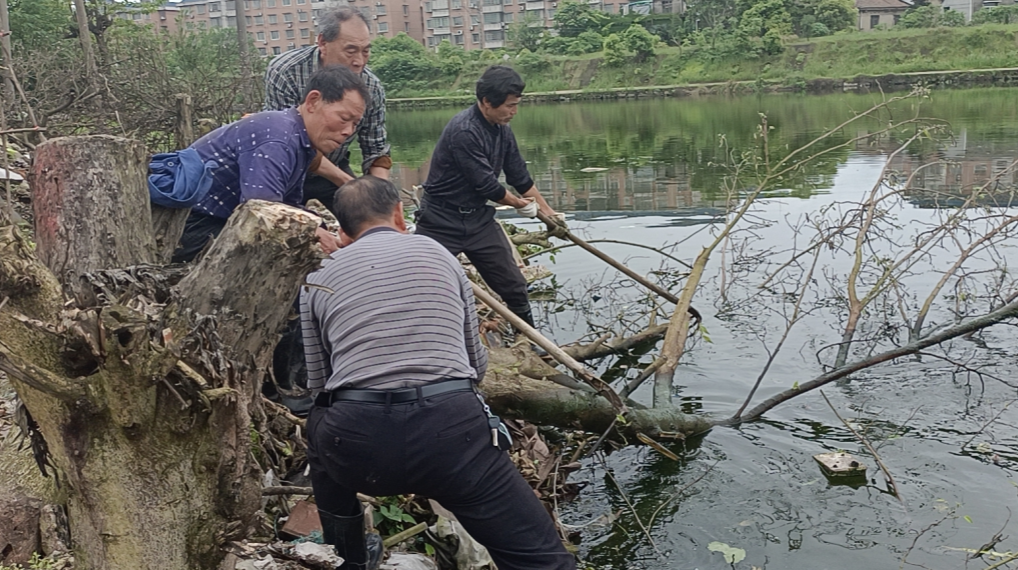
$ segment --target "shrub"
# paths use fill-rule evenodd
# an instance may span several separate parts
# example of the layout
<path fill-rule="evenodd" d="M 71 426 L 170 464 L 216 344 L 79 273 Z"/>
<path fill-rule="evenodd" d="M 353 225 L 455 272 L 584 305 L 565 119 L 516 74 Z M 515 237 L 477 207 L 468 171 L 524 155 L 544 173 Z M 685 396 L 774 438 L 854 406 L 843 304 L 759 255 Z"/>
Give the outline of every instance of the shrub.
<path fill-rule="evenodd" d="M 526 73 L 535 73 L 543 71 L 550 67 L 550 62 L 546 56 L 534 53 L 524 48 L 516 57 L 514 66 Z"/>
<path fill-rule="evenodd" d="M 603 44 L 604 60 L 607 65 L 615 67 L 622 67 L 629 59 L 629 55 L 625 49 L 625 42 L 618 34 L 612 33 L 605 39 Z"/>

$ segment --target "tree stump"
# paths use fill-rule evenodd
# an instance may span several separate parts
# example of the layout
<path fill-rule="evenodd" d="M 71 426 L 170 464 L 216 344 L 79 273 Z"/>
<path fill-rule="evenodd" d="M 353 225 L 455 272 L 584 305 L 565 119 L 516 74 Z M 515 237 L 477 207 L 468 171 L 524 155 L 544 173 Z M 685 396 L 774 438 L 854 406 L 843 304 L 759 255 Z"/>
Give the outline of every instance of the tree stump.
<path fill-rule="evenodd" d="M 33 172 L 40 230 L 38 255 L 15 227 L 0 228 L 0 301 L 0 365 L 37 423 L 62 480 L 76 560 L 82 569 L 135 569 L 184 570 L 217 568 L 223 556 L 222 543 L 249 534 L 260 506 L 260 469 L 252 452 L 251 430 L 262 420 L 260 389 L 280 327 L 306 274 L 321 261 L 315 233 L 319 220 L 306 212 L 276 203 L 250 201 L 236 211 L 207 257 L 171 290 L 165 287 L 169 279 L 128 279 L 130 284 L 115 290 L 129 272 L 105 269 L 153 261 L 152 225 L 144 181 L 145 155 L 141 143 L 111 137 L 54 140 L 42 146 Z M 65 305 L 65 291 L 86 297 L 97 275 L 108 289 L 99 303 Z M 146 292 L 153 283 L 166 289 Z"/>

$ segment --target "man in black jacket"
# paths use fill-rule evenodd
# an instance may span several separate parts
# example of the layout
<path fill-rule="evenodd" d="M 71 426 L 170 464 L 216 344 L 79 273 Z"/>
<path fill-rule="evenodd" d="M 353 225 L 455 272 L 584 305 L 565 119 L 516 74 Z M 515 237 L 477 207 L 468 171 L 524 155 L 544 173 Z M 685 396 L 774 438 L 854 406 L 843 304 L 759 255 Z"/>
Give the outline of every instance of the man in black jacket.
<path fill-rule="evenodd" d="M 508 66 L 492 66 L 487 69 L 476 84 L 477 103 L 456 115 L 445 127 L 433 154 L 416 232 L 436 240 L 454 255 L 464 252 L 488 285 L 501 297 L 509 309 L 533 326 L 533 321 L 525 279 L 515 264 L 510 243 L 494 218 L 494 208 L 486 204 L 490 201 L 515 207 L 521 215 L 535 218 L 538 208 L 549 217 L 557 215 L 542 197 L 528 171 L 509 124 L 516 113 L 525 85 L 519 74 Z M 508 192 L 498 180 L 503 171 L 506 180 L 521 196 Z"/>

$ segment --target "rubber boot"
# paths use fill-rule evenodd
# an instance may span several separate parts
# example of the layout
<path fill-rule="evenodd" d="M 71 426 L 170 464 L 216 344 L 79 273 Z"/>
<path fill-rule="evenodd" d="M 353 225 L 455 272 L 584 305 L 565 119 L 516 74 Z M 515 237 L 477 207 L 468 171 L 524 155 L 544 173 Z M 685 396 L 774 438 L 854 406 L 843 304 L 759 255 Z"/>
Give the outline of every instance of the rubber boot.
<path fill-rule="evenodd" d="M 366 535 L 364 527 L 364 517 L 363 510 L 359 515 L 343 517 L 319 510 L 319 516 L 322 526 L 323 542 L 333 546 L 337 555 L 345 560 L 340 569 L 361 570 L 376 570 L 380 564 L 383 551 L 382 539 L 379 535 L 372 533 L 370 537 Z"/>

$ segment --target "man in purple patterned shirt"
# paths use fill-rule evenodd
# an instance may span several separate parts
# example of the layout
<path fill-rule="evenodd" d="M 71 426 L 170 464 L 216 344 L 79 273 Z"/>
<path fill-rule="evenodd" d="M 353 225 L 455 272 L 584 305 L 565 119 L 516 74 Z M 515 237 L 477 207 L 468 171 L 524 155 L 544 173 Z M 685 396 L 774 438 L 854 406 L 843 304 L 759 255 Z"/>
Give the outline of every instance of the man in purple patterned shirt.
<path fill-rule="evenodd" d="M 244 201 L 255 199 L 279 202 L 300 208 L 303 202 L 302 188 L 305 177 L 317 153 L 327 155 L 340 147 L 353 133 L 364 112 L 368 93 L 361 79 L 344 66 L 322 68 L 309 79 L 304 100 L 299 106 L 282 111 L 270 111 L 253 114 L 209 133 L 191 145 L 203 162 L 214 161 L 219 165 L 212 173 L 212 185 L 206 196 L 193 207 L 179 245 L 173 256 L 174 263 L 192 261 L 210 240 L 217 236 L 234 210 Z M 339 248 L 338 238 L 320 227 L 318 236 L 323 249 L 329 254 Z"/>

